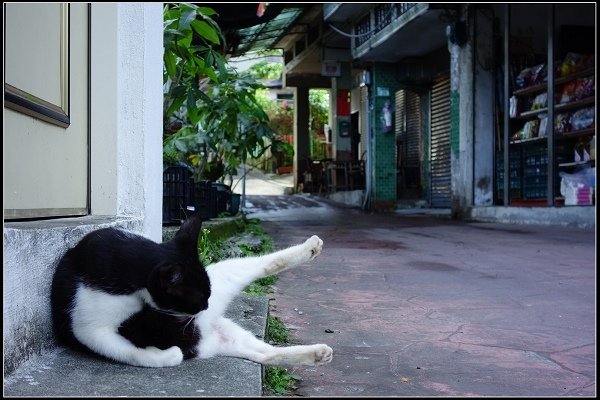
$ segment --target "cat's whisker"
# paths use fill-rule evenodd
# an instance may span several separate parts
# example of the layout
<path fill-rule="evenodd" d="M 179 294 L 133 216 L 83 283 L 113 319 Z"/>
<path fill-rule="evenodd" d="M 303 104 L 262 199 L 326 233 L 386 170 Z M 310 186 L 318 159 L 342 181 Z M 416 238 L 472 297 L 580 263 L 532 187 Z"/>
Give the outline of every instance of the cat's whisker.
<path fill-rule="evenodd" d="M 193 322 L 195 320 L 195 316 L 191 317 L 190 317 L 188 321 L 184 327 L 183 330 L 184 333 L 185 331 L 192 321 Z M 195 324 L 192 325 L 193 329 L 193 333 L 195 330 Z"/>
<path fill-rule="evenodd" d="M 184 313 L 178 312 L 171 310 L 158 309 L 157 307 L 156 311 L 164 314 L 176 317 L 187 318 L 194 318 L 197 316 L 195 315 Z"/>

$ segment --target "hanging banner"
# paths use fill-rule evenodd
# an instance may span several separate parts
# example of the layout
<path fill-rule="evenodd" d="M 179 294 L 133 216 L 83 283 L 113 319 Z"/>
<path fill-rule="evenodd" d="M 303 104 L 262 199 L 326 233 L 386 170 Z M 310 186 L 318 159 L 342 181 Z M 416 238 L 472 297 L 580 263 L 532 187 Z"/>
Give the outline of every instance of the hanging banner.
<path fill-rule="evenodd" d="M 341 76 L 341 63 L 337 61 L 331 61 L 325 60 L 323 61 L 322 62 L 322 73 L 321 71 L 322 76 L 331 77 L 337 77 Z"/>

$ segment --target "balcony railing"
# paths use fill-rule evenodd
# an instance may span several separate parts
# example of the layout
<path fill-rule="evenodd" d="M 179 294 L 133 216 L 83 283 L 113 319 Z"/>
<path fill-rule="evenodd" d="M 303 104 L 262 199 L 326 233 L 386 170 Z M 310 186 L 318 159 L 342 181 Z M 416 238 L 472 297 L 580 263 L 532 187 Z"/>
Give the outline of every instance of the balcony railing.
<path fill-rule="evenodd" d="M 383 29 L 419 3 L 385 3 L 379 5 L 373 9 L 355 25 L 354 30 L 355 39 L 354 40 L 354 46 L 357 47 L 369 40 L 372 36 Z"/>

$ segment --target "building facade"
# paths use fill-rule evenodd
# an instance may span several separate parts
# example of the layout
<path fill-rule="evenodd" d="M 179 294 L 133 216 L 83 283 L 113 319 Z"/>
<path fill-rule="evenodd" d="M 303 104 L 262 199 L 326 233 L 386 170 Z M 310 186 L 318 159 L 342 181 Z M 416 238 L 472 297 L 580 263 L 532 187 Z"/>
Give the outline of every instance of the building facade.
<path fill-rule="evenodd" d="M 587 119 L 586 125 L 566 132 L 546 123 L 547 131 L 522 138 L 523 125 L 539 127 L 535 121 L 573 118 L 581 126 L 581 115 L 595 113 L 595 94 L 592 90 L 567 104 L 559 97 L 576 83 L 582 89 L 595 85 L 595 4 L 535 4 L 381 3 L 375 4 L 328 3 L 318 5 L 298 23 L 307 29 L 281 40 L 278 45 L 285 50 L 286 84 L 301 92 L 310 88 L 328 86 L 331 91 L 331 121 L 334 159 L 365 161 L 366 183 L 363 207 L 377 211 L 388 211 L 403 207 L 449 208 L 453 218 L 511 222 L 595 226 L 595 160 L 573 160 L 574 149 L 595 147 L 595 124 Z M 577 177 L 584 169 L 589 178 L 583 188 L 574 189 L 580 196 L 565 194 L 563 177 Z M 539 68 L 537 80 L 526 87 L 516 87 L 519 74 L 531 74 L 534 66 Z M 297 126 L 298 154 L 303 158 L 303 127 Z M 509 114 L 511 101 L 525 108 L 517 115 Z M 531 108 L 538 94 L 542 98 L 555 100 Z M 570 63 L 574 65 L 572 71 L 561 72 Z M 302 115 L 302 102 L 297 102 L 298 112 Z M 303 172 L 297 170 L 297 180 L 301 181 Z M 510 173 L 503 174 L 505 164 Z M 543 71 L 557 71 L 554 75 Z"/>

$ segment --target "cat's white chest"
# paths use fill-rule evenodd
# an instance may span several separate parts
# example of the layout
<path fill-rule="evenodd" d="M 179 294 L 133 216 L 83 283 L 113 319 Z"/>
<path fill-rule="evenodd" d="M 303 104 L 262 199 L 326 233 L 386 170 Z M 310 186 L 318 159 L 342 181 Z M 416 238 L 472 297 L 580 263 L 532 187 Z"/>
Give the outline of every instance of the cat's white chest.
<path fill-rule="evenodd" d="M 74 325 L 89 325 L 99 327 L 111 327 L 115 328 L 134 314 L 140 311 L 144 305 L 143 296 L 140 291 L 127 295 L 118 295 L 106 293 L 86 286 L 82 284 L 78 287 L 75 297 L 71 314 Z"/>

